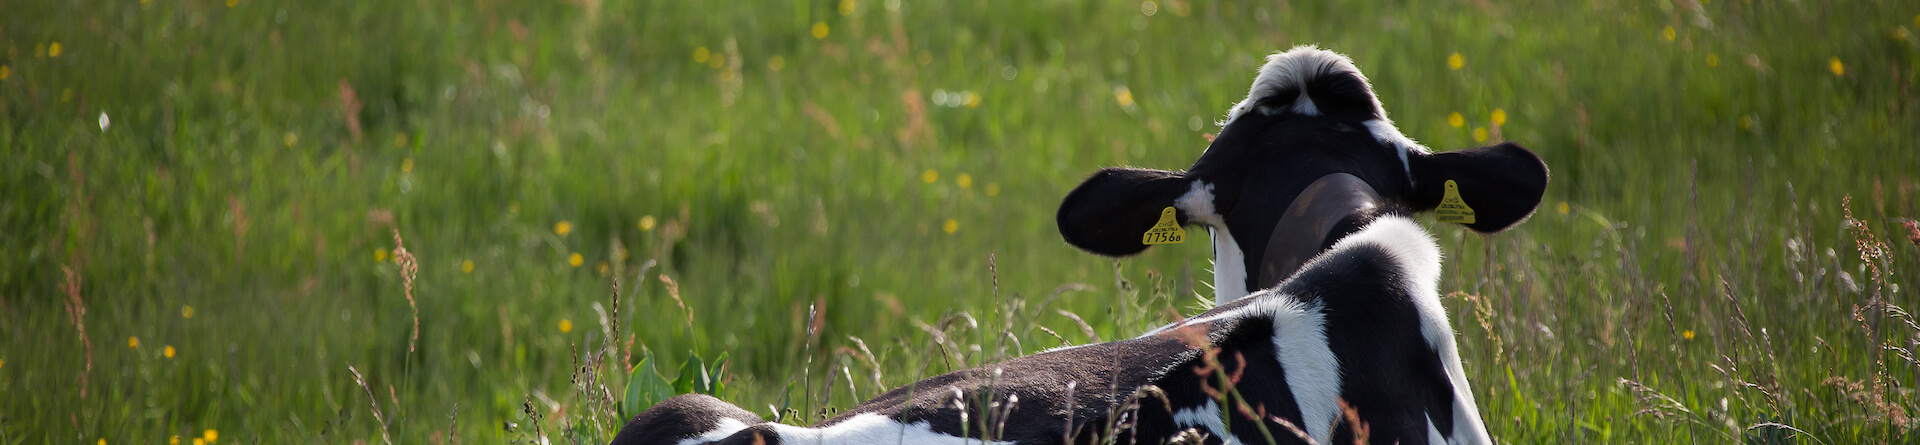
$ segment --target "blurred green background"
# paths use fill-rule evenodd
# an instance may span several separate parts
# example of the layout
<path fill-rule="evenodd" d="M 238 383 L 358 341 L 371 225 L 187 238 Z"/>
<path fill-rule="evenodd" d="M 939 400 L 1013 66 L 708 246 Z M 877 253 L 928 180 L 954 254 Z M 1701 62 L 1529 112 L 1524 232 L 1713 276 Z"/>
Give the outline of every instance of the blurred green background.
<path fill-rule="evenodd" d="M 699 0 L 516 2 L 482 1 L 24 0 L 0 8 L 0 443 L 359 442 L 555 441 L 603 444 L 618 427 L 634 364 L 649 354 L 667 381 L 696 356 L 723 385 L 709 390 L 749 410 L 800 425 L 917 378 L 1064 345 L 1127 337 L 1201 308 L 1212 292 L 1207 242 L 1161 247 L 1119 263 L 1078 252 L 1060 241 L 1051 219 L 1059 198 L 1095 169 L 1116 164 L 1175 169 L 1189 165 L 1268 53 L 1310 43 L 1353 56 L 1404 133 L 1440 151 L 1511 140 L 1535 150 L 1554 170 L 1541 211 L 1515 230 L 1489 238 L 1426 219 L 1449 258 L 1442 285 L 1484 418 L 1502 442 L 1911 443 L 1916 429 L 1914 281 L 1920 193 L 1920 4 L 1905 2 L 1658 1 L 1402 2 Z M 407 279 L 395 234 L 418 269 Z"/>

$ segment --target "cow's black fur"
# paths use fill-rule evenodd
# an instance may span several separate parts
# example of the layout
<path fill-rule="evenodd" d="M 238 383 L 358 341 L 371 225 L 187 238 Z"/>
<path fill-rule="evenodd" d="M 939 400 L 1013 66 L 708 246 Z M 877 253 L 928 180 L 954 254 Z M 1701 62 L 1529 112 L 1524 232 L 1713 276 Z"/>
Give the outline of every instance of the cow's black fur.
<path fill-rule="evenodd" d="M 1194 426 L 1175 423 L 1173 412 L 1219 402 L 1224 389 L 1253 409 L 1299 425 L 1304 419 L 1277 352 L 1275 319 L 1261 308 L 1285 303 L 1318 310 L 1325 318 L 1327 342 L 1341 362 L 1342 396 L 1357 410 L 1376 441 L 1410 443 L 1425 441 L 1427 424 L 1411 420 L 1430 418 L 1439 429 L 1451 430 L 1451 386 L 1435 351 L 1426 348 L 1413 300 L 1438 296 L 1415 294 L 1414 280 L 1437 278 L 1413 276 L 1407 271 L 1423 258 L 1403 258 L 1384 245 L 1359 243 L 1323 255 L 1285 283 L 1135 339 L 1055 350 L 927 379 L 886 393 L 816 426 L 827 429 L 860 415 L 877 414 L 900 424 L 924 423 L 936 434 L 1025 444 L 1098 443 L 1112 435 L 1122 443 L 1156 443 Z M 676 443 L 706 433 L 720 418 L 732 418 L 748 425 L 717 443 L 811 443 L 789 437 L 732 406 L 703 395 L 685 395 L 670 400 L 630 421 L 613 443 L 620 445 Z M 1305 443 L 1270 419 L 1255 420 L 1236 411 L 1236 403 L 1221 406 L 1230 414 L 1229 430 L 1243 441 L 1265 442 L 1258 432 L 1263 425 L 1278 443 Z M 1338 443 L 1350 443 L 1353 429 L 1345 425 L 1333 431 Z M 1001 415 L 991 404 L 1008 404 L 1009 395 L 1019 396 L 1012 409 Z M 1140 389 L 1157 387 L 1161 396 Z M 1222 379 L 1237 374 L 1237 383 Z M 1222 443 L 1218 435 L 1206 443 Z"/>

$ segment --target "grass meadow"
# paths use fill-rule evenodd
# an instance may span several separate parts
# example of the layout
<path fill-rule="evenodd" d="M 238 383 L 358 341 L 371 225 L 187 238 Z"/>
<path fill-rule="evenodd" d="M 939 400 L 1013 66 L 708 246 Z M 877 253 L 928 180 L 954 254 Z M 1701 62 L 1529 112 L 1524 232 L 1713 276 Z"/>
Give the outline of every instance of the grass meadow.
<path fill-rule="evenodd" d="M 772 419 L 805 425 L 898 384 L 1062 345 L 1123 338 L 1202 309 L 1212 290 L 1207 242 L 1165 246 L 1118 262 L 1078 252 L 1061 241 L 1051 218 L 1061 196 L 1099 166 L 1182 168 L 1195 159 L 1227 108 L 1243 96 L 1264 55 L 1305 43 L 1352 55 L 1404 133 L 1440 151 L 1511 140 L 1539 152 L 1554 172 L 1540 211 L 1513 231 L 1489 237 L 1426 219 L 1448 258 L 1441 286 L 1480 407 L 1496 439 L 1511 443 L 1913 443 L 1920 438 L 1915 284 L 1920 233 L 1920 4 L 1909 1 L 1228 2 L 1222 1 L 577 0 L 549 2 L 175 0 L 18 0 L 0 10 L 0 443 L 605 443 L 625 416 L 661 394 L 704 390 Z"/>

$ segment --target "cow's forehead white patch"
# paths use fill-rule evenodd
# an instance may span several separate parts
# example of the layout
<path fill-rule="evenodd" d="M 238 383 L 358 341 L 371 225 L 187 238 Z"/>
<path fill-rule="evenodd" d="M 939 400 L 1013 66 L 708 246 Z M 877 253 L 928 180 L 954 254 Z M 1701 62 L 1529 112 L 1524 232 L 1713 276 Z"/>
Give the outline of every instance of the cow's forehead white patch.
<path fill-rule="evenodd" d="M 1304 96 L 1304 84 L 1323 76 L 1351 74 L 1366 83 L 1366 78 L 1347 56 L 1310 45 L 1303 45 L 1268 56 L 1251 86 L 1247 97 L 1230 109 L 1226 118 L 1218 124 L 1224 128 L 1238 117 L 1255 108 L 1256 104 L 1289 89 L 1300 90 Z M 1375 95 L 1371 102 L 1377 116 L 1387 116 Z"/>

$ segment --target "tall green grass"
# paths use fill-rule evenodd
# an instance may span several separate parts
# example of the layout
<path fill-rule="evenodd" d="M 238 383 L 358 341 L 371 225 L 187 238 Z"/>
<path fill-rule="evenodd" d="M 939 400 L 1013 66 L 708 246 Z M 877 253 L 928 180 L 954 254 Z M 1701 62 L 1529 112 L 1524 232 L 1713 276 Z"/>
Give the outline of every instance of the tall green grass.
<path fill-rule="evenodd" d="M 1489 238 L 1433 222 L 1449 260 L 1442 284 L 1484 417 L 1503 442 L 1911 442 L 1916 410 L 1912 262 L 1919 252 L 1903 222 L 1916 216 L 1920 7 L 1901 2 L 1431 2 L 1414 4 L 999 1 L 372 2 L 12 1 L 0 11 L 0 353 L 0 443 L 153 442 L 217 433 L 219 441 L 278 442 L 562 440 L 605 441 L 617 425 L 591 389 L 625 390 L 625 364 L 651 353 L 667 374 L 692 357 L 726 357 L 723 399 L 799 424 L 913 379 L 1065 344 L 1130 336 L 1194 309 L 1210 293 L 1206 243 L 1165 246 L 1116 264 L 1066 247 L 1050 220 L 1059 197 L 1098 166 L 1182 167 L 1196 157 L 1225 108 L 1240 98 L 1264 54 L 1306 43 L 1352 55 L 1404 133 L 1442 151 L 1503 140 L 1530 146 L 1554 169 L 1544 208 L 1515 231 Z M 393 254 L 396 230 L 419 262 L 411 304 Z M 622 327 L 610 354 L 597 306 Z"/>

